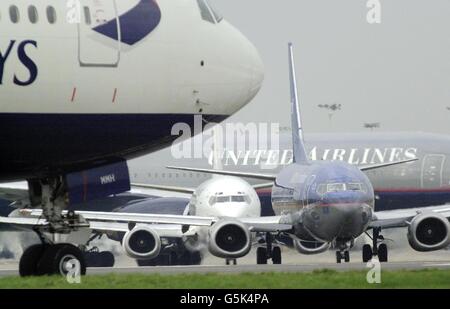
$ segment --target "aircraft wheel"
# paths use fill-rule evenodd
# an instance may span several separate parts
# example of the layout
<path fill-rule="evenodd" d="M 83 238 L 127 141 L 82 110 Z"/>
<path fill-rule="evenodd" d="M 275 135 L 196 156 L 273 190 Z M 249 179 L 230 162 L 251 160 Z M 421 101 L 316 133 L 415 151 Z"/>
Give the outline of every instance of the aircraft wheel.
<path fill-rule="evenodd" d="M 339 265 L 341 263 L 342 257 L 341 253 L 340 251 L 336 251 L 336 261 Z"/>
<path fill-rule="evenodd" d="M 277 246 L 273 248 L 272 255 L 272 260 L 273 264 L 281 264 L 282 262 L 282 258 L 281 251 L 280 247 Z"/>
<path fill-rule="evenodd" d="M 29 247 L 25 250 L 20 259 L 19 266 L 19 274 L 23 277 L 28 276 L 32 276 L 37 275 L 37 270 L 38 264 L 46 248 L 46 246 L 42 244 L 37 244 Z"/>
<path fill-rule="evenodd" d="M 366 263 L 371 260 L 373 256 L 373 252 L 371 246 L 368 244 L 364 244 L 362 250 L 362 259 L 364 263 Z"/>
<path fill-rule="evenodd" d="M 69 273 L 72 260 L 73 261 L 77 261 L 79 265 L 80 269 L 80 275 L 86 275 L 86 265 L 82 251 L 77 247 L 71 244 L 56 244 L 54 245 L 49 245 L 44 252 L 40 261 L 37 268 L 37 273 L 40 275 L 45 275 L 60 274 L 65 276 Z"/>
<path fill-rule="evenodd" d="M 344 254 L 344 259 L 346 263 L 350 262 L 350 256 L 349 251 L 345 251 Z"/>
<path fill-rule="evenodd" d="M 386 244 L 380 244 L 378 248 L 378 256 L 379 262 L 387 262 L 388 260 L 388 249 Z"/>
<path fill-rule="evenodd" d="M 267 264 L 267 249 L 263 247 L 258 247 L 257 250 L 257 264 Z"/>

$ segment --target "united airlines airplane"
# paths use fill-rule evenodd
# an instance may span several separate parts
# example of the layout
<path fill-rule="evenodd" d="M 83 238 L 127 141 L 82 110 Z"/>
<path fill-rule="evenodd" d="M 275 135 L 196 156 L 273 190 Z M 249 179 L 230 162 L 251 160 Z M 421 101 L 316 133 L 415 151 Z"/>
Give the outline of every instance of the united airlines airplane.
<path fill-rule="evenodd" d="M 55 246 L 47 234 L 59 233 L 66 237 L 75 231 L 82 233 L 89 224 L 81 217 L 71 212 L 63 215 L 62 210 L 70 206 L 129 190 L 130 186 L 128 170 L 125 160 L 160 149 L 170 144 L 176 137 L 171 134 L 171 127 L 178 122 L 194 127 L 194 115 L 201 115 L 203 123 L 223 120 L 243 107 L 257 94 L 263 79 L 263 65 L 255 47 L 204 0 L 125 0 L 21 1 L 5 0 L 0 2 L 0 146 L 0 182 L 28 179 L 29 191 L 22 198 L 29 200 L 31 207 L 41 207 L 47 224 L 35 228 L 44 244 L 30 248 L 22 268 L 27 273 L 39 264 L 41 273 L 50 273 L 59 267 L 52 262 L 58 257 L 82 256 L 78 248 L 65 242 Z"/>

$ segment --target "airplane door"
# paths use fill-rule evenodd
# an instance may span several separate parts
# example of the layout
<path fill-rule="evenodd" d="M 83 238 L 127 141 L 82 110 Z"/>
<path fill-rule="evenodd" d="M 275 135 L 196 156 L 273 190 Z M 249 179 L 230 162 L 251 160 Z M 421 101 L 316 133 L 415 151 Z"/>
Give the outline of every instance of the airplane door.
<path fill-rule="evenodd" d="M 443 155 L 428 155 L 424 157 L 422 168 L 422 188 L 437 188 L 442 186 L 443 166 L 444 166 L 445 156 Z"/>
<path fill-rule="evenodd" d="M 79 60 L 80 66 L 118 67 L 120 57 L 120 26 L 117 11 L 116 0 L 80 0 L 80 21 L 78 24 L 79 46 Z"/>

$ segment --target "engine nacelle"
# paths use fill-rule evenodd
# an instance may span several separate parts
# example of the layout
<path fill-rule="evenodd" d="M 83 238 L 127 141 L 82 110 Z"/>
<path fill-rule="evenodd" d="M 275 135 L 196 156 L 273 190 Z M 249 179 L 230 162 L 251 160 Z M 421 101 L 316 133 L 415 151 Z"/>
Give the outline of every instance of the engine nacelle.
<path fill-rule="evenodd" d="M 408 229 L 408 238 L 410 246 L 417 251 L 422 251 L 420 252 L 439 250 L 447 247 L 450 243 L 450 239 L 449 235 L 450 229 L 450 224 L 448 220 L 441 215 L 436 213 L 437 214 L 421 214 L 416 216 L 411 222 Z"/>
<path fill-rule="evenodd" d="M 316 240 L 302 240 L 294 239 L 294 246 L 298 252 L 302 254 L 309 255 L 321 253 L 329 249 L 330 245 L 329 243 L 323 243 Z"/>
<path fill-rule="evenodd" d="M 228 220 L 221 220 L 212 226 L 209 231 L 209 250 L 214 256 L 222 258 L 239 258 L 248 254 L 251 248 L 251 235 L 247 226 L 239 221 L 226 219 Z"/>
<path fill-rule="evenodd" d="M 141 225 L 143 226 L 137 226 L 130 231 L 127 232 L 123 238 L 122 243 L 124 249 L 127 255 L 132 258 L 137 259 L 151 259 L 156 257 L 159 255 L 161 248 L 161 241 L 159 236 L 157 232 L 147 226 Z"/>

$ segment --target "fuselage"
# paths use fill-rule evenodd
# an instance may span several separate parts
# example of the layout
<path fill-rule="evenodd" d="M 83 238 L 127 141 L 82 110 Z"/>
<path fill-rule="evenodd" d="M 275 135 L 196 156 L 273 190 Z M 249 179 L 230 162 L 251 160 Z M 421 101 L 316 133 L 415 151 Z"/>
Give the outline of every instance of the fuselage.
<path fill-rule="evenodd" d="M 445 135 L 422 133 L 371 133 L 331 134 L 305 134 L 305 141 L 308 153 L 313 161 L 322 160 L 342 161 L 354 165 L 365 165 L 392 162 L 399 160 L 418 158 L 418 161 L 400 165 L 387 167 L 377 170 L 365 172 L 373 185 L 375 193 L 375 210 L 379 211 L 383 210 L 440 205 L 450 202 L 450 137 Z M 188 166 L 204 168 L 211 168 L 210 158 L 206 157 L 196 158 L 184 158 L 174 159 L 169 148 L 156 153 L 129 162 L 131 180 L 140 183 L 145 182 L 164 185 L 195 187 L 211 176 L 207 174 L 175 171 L 166 169 L 166 165 L 179 166 Z M 290 131 L 279 135 L 279 147 L 273 148 L 267 147 L 268 143 L 263 146 L 253 143 L 249 143 L 256 146 L 241 149 L 224 147 L 222 163 L 225 170 L 248 172 L 277 173 L 287 165 L 291 163 L 292 156 Z M 263 215 L 274 215 L 271 205 L 272 189 L 258 189 L 258 193 L 261 200 Z M 250 184 L 256 184 L 256 181 L 249 179 Z"/>
<path fill-rule="evenodd" d="M 374 195 L 373 188 L 367 176 L 356 167 L 344 162 L 336 162 L 324 161 L 307 164 L 291 164 L 280 171 L 272 189 L 272 203 L 274 211 L 278 215 L 287 216 L 297 229 L 295 233 L 297 237 L 305 239 L 309 236 L 313 236 L 316 240 L 329 243 L 337 239 L 342 240 L 351 240 L 359 236 L 366 230 L 372 216 L 374 204 Z M 297 227 L 296 222 L 301 222 L 301 228 Z"/>
<path fill-rule="evenodd" d="M 202 115 L 204 121 L 221 121 L 237 111 L 254 97 L 260 88 L 263 77 L 263 65 L 255 47 L 238 31 L 206 6 L 200 6 L 197 0 L 123 0 L 73 1 L 70 6 L 65 1 L 48 0 L 25 3 L 5 0 L 0 3 L 0 138 L 0 181 L 28 178 L 43 177 L 49 174 L 61 174 L 114 160 L 130 158 L 157 150 L 171 144 L 179 132 L 172 133 L 173 124 L 182 123 L 193 129 L 195 115 Z"/>

